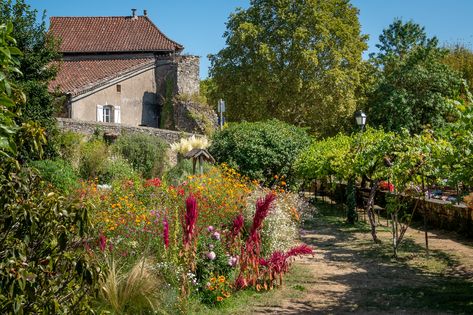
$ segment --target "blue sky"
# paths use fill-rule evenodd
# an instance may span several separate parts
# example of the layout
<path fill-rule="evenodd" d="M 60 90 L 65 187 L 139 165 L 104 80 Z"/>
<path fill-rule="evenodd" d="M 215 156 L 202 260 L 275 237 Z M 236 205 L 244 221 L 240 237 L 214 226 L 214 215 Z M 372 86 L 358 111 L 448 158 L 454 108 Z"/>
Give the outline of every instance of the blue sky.
<path fill-rule="evenodd" d="M 136 8 L 141 16 L 143 9 L 148 9 L 148 14 L 152 20 L 166 35 L 185 46 L 185 53 L 201 56 L 201 78 L 207 77 L 209 63 L 207 59 L 208 54 L 215 53 L 225 46 L 225 42 L 222 36 L 225 30 L 225 24 L 230 13 L 239 7 L 246 8 L 249 4 L 249 0 L 176 0 L 172 1 L 156 0 L 83 0 L 75 1 L 53 0 L 27 0 L 28 4 L 40 11 L 47 10 L 47 17 L 54 16 L 122 16 L 131 14 L 131 8 Z M 442 44 L 463 42 L 468 48 L 473 48 L 473 0 L 351 0 L 360 11 L 359 17 L 363 33 L 369 35 L 369 52 L 374 51 L 380 33 L 385 28 L 396 18 L 407 20 L 411 19 L 425 27 L 429 36 L 437 36 Z"/>

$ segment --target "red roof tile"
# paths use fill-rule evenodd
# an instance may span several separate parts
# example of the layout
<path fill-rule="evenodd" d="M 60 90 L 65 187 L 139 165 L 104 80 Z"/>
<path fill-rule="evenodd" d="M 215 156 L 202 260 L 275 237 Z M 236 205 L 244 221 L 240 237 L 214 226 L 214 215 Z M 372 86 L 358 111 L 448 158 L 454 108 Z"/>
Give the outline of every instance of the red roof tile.
<path fill-rule="evenodd" d="M 120 76 L 127 73 L 155 63 L 155 59 L 151 57 L 149 58 L 140 58 L 132 59 L 128 58 L 116 59 L 104 59 L 82 60 L 67 60 L 59 62 L 59 70 L 56 79 L 49 84 L 49 88 L 52 92 L 57 88 L 63 93 L 68 93 L 76 95 L 103 82 Z"/>
<path fill-rule="evenodd" d="M 152 52 L 160 51 L 173 52 L 178 52 L 182 50 L 183 46 L 165 36 L 146 16 L 138 16 L 134 18 L 130 17 L 51 17 L 50 22 L 50 33 L 61 40 L 60 52 L 65 53 L 86 53 L 109 52 Z"/>

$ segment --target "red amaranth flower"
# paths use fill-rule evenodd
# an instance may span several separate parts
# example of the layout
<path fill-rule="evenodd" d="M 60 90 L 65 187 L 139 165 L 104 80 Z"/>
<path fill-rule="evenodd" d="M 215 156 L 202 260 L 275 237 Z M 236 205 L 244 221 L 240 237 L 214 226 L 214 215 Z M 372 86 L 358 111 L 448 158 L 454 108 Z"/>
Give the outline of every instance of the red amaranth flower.
<path fill-rule="evenodd" d="M 304 255 L 313 254 L 313 250 L 308 245 L 304 244 L 291 248 L 286 254 L 286 257 L 291 257 L 295 256 Z"/>
<path fill-rule="evenodd" d="M 263 220 L 265 219 L 269 212 L 271 204 L 276 198 L 276 195 L 272 193 L 268 193 L 265 197 L 263 200 L 263 198 L 259 199 L 258 200 L 256 204 L 256 211 L 253 219 L 253 223 L 250 230 L 250 235 L 251 235 L 255 234 L 257 230 L 261 227 Z"/>
<path fill-rule="evenodd" d="M 268 265 L 277 273 L 286 272 L 287 270 L 287 260 L 286 262 L 287 257 L 285 254 L 279 251 L 274 251 L 276 252 L 273 252 L 269 260 L 269 261 Z"/>
<path fill-rule="evenodd" d="M 196 198 L 191 194 L 190 194 L 186 200 L 186 207 L 184 231 L 184 237 L 183 241 L 184 245 L 188 245 L 192 239 L 198 214 Z"/>
<path fill-rule="evenodd" d="M 100 232 L 99 239 L 99 247 L 102 252 L 105 251 L 106 247 L 107 241 L 106 237 L 101 233 Z"/>
<path fill-rule="evenodd" d="M 169 246 L 169 226 L 167 218 L 165 217 L 163 220 L 163 237 L 165 248 L 168 248 Z"/>
<path fill-rule="evenodd" d="M 240 232 L 243 227 L 244 223 L 244 219 L 241 213 L 233 220 L 233 224 L 231 232 L 232 236 L 232 238 L 235 238 Z"/>

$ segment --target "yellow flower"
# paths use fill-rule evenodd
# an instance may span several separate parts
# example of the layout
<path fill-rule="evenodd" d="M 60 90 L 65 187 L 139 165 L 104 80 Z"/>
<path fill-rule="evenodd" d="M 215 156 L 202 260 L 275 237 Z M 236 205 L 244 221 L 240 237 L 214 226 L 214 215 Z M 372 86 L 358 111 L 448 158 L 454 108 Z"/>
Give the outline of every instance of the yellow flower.
<path fill-rule="evenodd" d="M 216 280 L 215 276 L 214 278 L 213 276 L 210 280 L 210 282 L 215 282 Z"/>
<path fill-rule="evenodd" d="M 224 276 L 220 276 L 219 275 L 218 280 L 220 283 L 224 283 L 225 281 L 225 277 Z"/>
<path fill-rule="evenodd" d="M 224 298 L 228 298 L 232 295 L 228 292 L 224 292 L 223 295 L 226 297 Z"/>

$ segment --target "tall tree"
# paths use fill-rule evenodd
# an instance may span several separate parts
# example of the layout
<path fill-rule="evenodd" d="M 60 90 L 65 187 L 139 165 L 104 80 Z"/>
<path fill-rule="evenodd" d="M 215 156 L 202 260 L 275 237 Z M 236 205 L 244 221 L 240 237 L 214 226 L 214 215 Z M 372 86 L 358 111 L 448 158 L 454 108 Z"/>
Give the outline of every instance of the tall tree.
<path fill-rule="evenodd" d="M 238 10 L 231 15 L 227 23 L 227 30 L 224 34 L 227 46 L 215 55 L 210 55 L 211 65 L 210 73 L 217 86 L 218 93 L 226 99 L 228 118 L 232 121 L 246 120 L 255 121 L 272 117 L 298 125 L 311 127 L 312 131 L 324 134 L 330 134 L 342 129 L 355 110 L 356 102 L 355 88 L 359 85 L 361 56 L 366 47 L 366 36 L 361 35 L 357 9 L 352 6 L 348 0 L 252 0 L 248 9 Z"/>
<path fill-rule="evenodd" d="M 466 79 L 470 93 L 473 93 L 473 51 L 465 46 L 466 45 L 458 44 L 448 48 L 448 53 L 443 60 L 445 64 L 449 66 L 450 68 L 459 72 L 463 79 Z"/>
<path fill-rule="evenodd" d="M 378 68 L 381 74 L 377 85 L 368 98 L 367 103 L 369 119 L 371 124 L 389 130 L 398 131 L 405 127 L 412 133 L 418 133 L 423 129 L 427 127 L 437 128 L 443 126 L 446 122 L 455 120 L 459 114 L 455 101 L 460 100 L 465 87 L 459 75 L 442 62 L 445 55 L 445 50 L 438 47 L 438 42 L 436 38 L 427 38 L 424 28 L 412 22 L 403 23 L 396 19 L 380 36 L 379 53 L 372 57 L 372 61 Z"/>
<path fill-rule="evenodd" d="M 37 10 L 33 10 L 24 0 L 7 0 L 0 2 L 0 21 L 11 21 L 14 26 L 11 36 L 15 38 L 17 42 L 17 47 L 24 53 L 19 58 L 21 75 L 16 75 L 13 79 L 23 91 L 26 96 L 26 103 L 22 110 L 22 114 L 19 119 L 19 123 L 26 123 L 29 121 L 34 121 L 40 124 L 47 132 L 50 137 L 55 131 L 55 110 L 52 96 L 48 91 L 48 82 L 54 78 L 56 74 L 56 69 L 49 66 L 52 61 L 58 58 L 59 55 L 56 48 L 56 43 L 48 36 L 45 21 L 45 11 L 43 13 L 39 23 Z M 35 156 L 29 156 L 28 152 L 23 152 L 21 159 L 30 158 L 35 158 Z"/>

